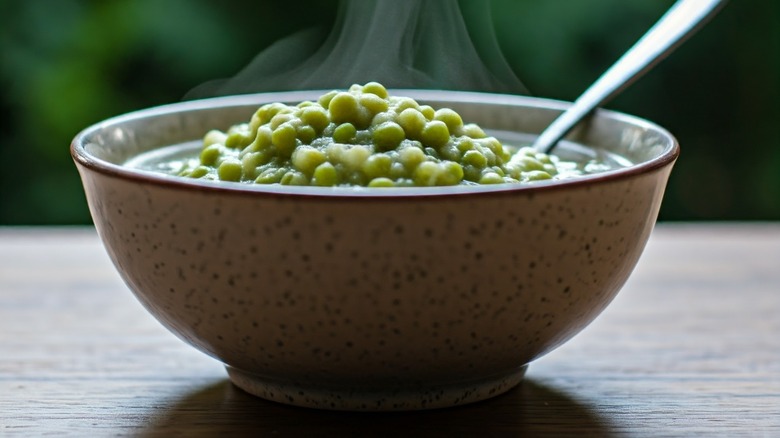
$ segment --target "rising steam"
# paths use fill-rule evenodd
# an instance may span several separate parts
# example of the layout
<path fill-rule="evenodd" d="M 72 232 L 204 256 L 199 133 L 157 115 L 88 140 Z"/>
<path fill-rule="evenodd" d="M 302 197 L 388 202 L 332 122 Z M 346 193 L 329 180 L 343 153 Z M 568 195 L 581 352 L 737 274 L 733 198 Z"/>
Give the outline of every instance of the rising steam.
<path fill-rule="evenodd" d="M 408 0 L 342 0 L 334 27 L 329 33 L 316 29 L 305 30 L 278 41 L 259 54 L 253 61 L 233 78 L 208 82 L 192 90 L 185 98 L 199 98 L 280 90 L 345 88 L 354 83 L 378 81 L 391 88 L 421 88 L 482 91 L 525 94 L 526 90 L 504 59 L 495 36 L 487 0 Z"/>

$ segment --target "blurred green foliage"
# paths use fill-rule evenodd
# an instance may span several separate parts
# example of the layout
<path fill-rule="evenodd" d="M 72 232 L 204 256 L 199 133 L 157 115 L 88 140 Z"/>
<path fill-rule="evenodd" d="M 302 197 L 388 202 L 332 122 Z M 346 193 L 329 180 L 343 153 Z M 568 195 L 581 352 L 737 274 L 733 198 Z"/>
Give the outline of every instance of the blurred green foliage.
<path fill-rule="evenodd" d="M 79 178 L 68 152 L 68 143 L 78 131 L 105 118 L 136 109 L 179 101 L 188 90 L 208 80 L 234 75 L 260 51 L 281 37 L 314 25 L 332 25 L 338 0 L 299 0 L 295 2 L 220 0 L 0 0 L 0 127 L 4 136 L 0 146 L 0 224 L 74 224 L 91 222 Z M 780 3 L 772 0 L 733 0 L 706 28 L 606 107 L 651 119 L 672 131 L 682 144 L 682 154 L 673 174 L 660 215 L 665 220 L 703 219 L 780 220 L 780 146 L 777 133 L 780 116 Z M 490 0 L 498 39 L 511 66 L 535 96 L 572 100 L 646 31 L 673 2 L 669 0 Z"/>

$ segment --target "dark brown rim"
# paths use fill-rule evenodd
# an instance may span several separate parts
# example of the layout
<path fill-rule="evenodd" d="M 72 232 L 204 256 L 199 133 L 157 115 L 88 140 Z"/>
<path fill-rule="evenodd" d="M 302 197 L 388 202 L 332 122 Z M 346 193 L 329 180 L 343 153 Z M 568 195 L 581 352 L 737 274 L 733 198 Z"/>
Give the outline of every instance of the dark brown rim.
<path fill-rule="evenodd" d="M 600 109 L 596 110 L 596 116 L 606 117 L 658 132 L 669 139 L 671 144 L 657 158 L 627 168 L 565 180 L 540 181 L 531 185 L 521 184 L 503 184 L 483 186 L 414 187 L 408 188 L 334 188 L 267 185 L 249 185 L 240 183 L 210 182 L 154 174 L 117 165 L 90 155 L 84 147 L 88 139 L 94 133 L 111 126 L 128 120 L 150 118 L 182 111 L 192 111 L 261 104 L 275 101 L 292 102 L 309 99 L 328 90 L 307 90 L 299 91 L 265 93 L 220 97 L 169 104 L 136 111 L 104 120 L 81 131 L 71 143 L 70 152 L 76 164 L 107 176 L 136 182 L 141 184 L 216 193 L 224 195 L 239 195 L 331 199 L 390 199 L 414 197 L 437 198 L 449 198 L 455 196 L 477 196 L 522 193 L 528 195 L 538 192 L 586 186 L 619 180 L 650 172 L 673 163 L 679 155 L 679 144 L 675 137 L 665 129 L 647 120 L 615 111 Z M 572 104 L 566 102 L 532 97 L 472 92 L 410 89 L 393 91 L 422 100 L 434 100 L 442 102 L 467 102 L 493 104 L 506 104 L 563 111 Z"/>

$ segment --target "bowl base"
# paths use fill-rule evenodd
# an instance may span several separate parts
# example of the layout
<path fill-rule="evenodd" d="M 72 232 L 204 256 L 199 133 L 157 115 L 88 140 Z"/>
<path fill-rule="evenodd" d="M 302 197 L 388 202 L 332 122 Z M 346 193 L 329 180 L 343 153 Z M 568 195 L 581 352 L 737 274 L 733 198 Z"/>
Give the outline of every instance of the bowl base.
<path fill-rule="evenodd" d="M 476 380 L 437 385 L 387 389 L 345 388 L 322 387 L 312 384 L 275 380 L 228 366 L 226 368 L 231 381 L 239 388 L 255 396 L 272 401 L 302 407 L 347 411 L 405 411 L 444 408 L 473 403 L 499 395 L 513 388 L 521 382 L 528 366 L 524 365 L 509 372 Z"/>

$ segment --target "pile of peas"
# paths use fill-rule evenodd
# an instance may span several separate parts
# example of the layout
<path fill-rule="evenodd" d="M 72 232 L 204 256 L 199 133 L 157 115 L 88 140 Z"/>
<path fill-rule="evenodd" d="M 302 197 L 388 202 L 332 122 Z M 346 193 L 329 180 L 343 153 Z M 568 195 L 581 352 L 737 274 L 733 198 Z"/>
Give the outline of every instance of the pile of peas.
<path fill-rule="evenodd" d="M 280 103 L 270 103 L 259 108 L 249 122 L 233 126 L 226 132 L 214 130 L 205 135 L 198 165 L 185 168 L 180 175 L 194 178 L 288 185 L 392 187 L 511 183 L 548 179 L 557 174 L 555 157 L 537 153 L 531 148 L 521 148 L 519 159 L 509 160 L 511 152 L 495 138 L 488 136 L 477 124 L 465 124 L 458 113 L 448 108 L 435 109 L 427 105 L 420 105 L 413 98 L 390 96 L 384 86 L 375 81 L 362 85 L 353 85 L 346 91 L 332 91 L 320 96 L 316 102 L 305 101 L 293 106 Z"/>

